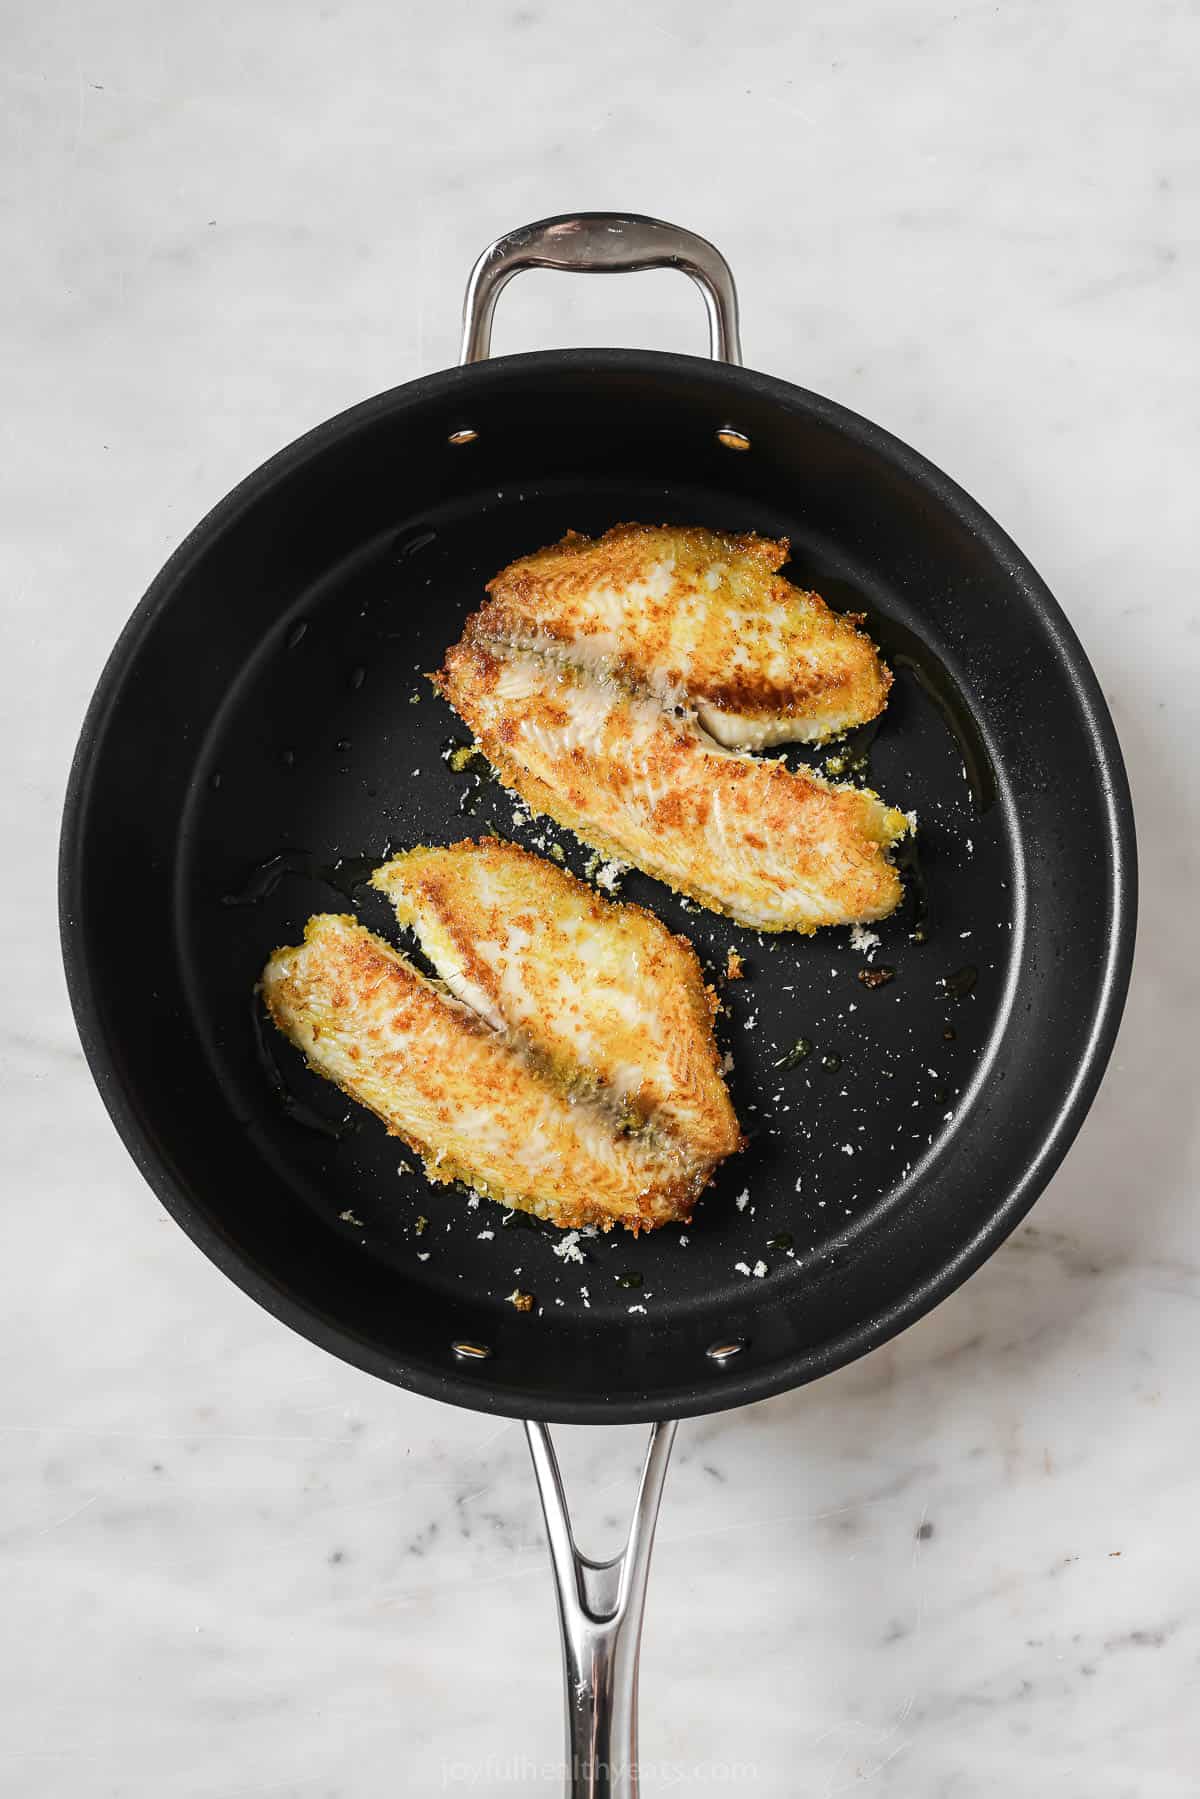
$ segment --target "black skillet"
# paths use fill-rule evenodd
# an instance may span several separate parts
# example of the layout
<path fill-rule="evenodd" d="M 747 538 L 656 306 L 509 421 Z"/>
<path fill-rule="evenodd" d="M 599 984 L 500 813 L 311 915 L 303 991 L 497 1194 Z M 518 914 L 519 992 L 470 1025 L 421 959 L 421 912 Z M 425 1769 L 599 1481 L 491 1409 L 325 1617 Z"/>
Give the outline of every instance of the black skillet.
<path fill-rule="evenodd" d="M 462 364 L 369 400 L 312 431 L 250 476 L 195 529 L 153 584 L 114 648 L 85 721 L 66 797 L 61 869 L 63 955 L 83 1045 L 104 1100 L 141 1171 L 185 1230 L 246 1291 L 291 1327 L 361 1368 L 437 1399 L 527 1419 L 555 1555 L 572 1693 L 572 1792 L 630 1792 L 640 1598 L 673 1420 L 744 1403 L 807 1381 L 867 1352 L 921 1315 L 977 1268 L 1030 1208 L 1080 1127 L 1108 1057 L 1128 981 L 1135 908 L 1134 828 L 1119 748 L 1094 675 L 1062 612 L 1019 550 L 967 495 L 910 448 L 837 404 L 739 365 L 736 300 L 727 264 L 705 240 L 643 217 L 588 215 L 545 221 L 501 239 L 479 259 L 468 290 Z M 573 839 L 518 817 L 511 796 L 479 771 L 449 765 L 466 734 L 425 680 L 501 565 L 571 528 L 592 533 L 620 520 L 693 522 L 790 538 L 790 575 L 844 609 L 866 611 L 897 675 L 883 723 L 807 760 L 871 784 L 921 821 L 906 901 L 868 961 L 843 932 L 760 939 L 631 874 L 622 889 L 690 937 L 720 986 L 729 947 L 744 955 L 748 979 L 723 985 L 722 1033 L 749 1149 L 722 1171 L 688 1231 L 585 1239 L 564 1259 L 561 1234 L 427 1185 L 378 1124 L 348 1109 L 261 1021 L 251 992 L 265 958 L 316 910 L 349 910 L 394 936 L 388 908 L 358 883 L 388 849 L 493 830 L 586 864 Z M 708 306 L 714 359 L 612 349 L 487 358 L 495 295 L 524 266 L 612 272 L 673 265 L 698 284 Z M 544 1422 L 656 1421 L 629 1553 L 603 1570 L 575 1556 Z M 518 1284 L 539 1302 L 523 1315 L 505 1299 Z"/>

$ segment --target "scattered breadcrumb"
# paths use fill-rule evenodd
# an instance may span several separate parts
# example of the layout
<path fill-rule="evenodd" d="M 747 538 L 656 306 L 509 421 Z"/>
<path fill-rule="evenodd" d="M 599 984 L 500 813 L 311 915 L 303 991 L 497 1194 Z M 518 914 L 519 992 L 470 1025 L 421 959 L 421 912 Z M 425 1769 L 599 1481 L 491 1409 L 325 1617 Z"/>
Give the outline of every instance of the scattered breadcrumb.
<path fill-rule="evenodd" d="M 526 1313 L 532 1310 L 534 1303 L 534 1296 L 530 1293 L 515 1288 L 507 1297 L 507 1301 L 512 1304 L 517 1311 Z"/>
<path fill-rule="evenodd" d="M 487 1240 L 489 1241 L 494 1239 L 494 1232 L 489 1229 L 477 1233 L 477 1240 Z"/>
<path fill-rule="evenodd" d="M 630 1314 L 637 1313 L 646 1314 L 646 1307 L 642 1304 L 632 1304 L 627 1309 Z"/>
<path fill-rule="evenodd" d="M 880 935 L 858 923 L 851 925 L 849 940 L 851 947 L 871 959 L 881 942 Z"/>
<path fill-rule="evenodd" d="M 429 1221 L 425 1215 L 418 1215 L 414 1227 L 415 1234 L 419 1236 L 424 1232 L 428 1225 Z"/>
<path fill-rule="evenodd" d="M 736 1197 L 735 1203 L 739 1211 L 744 1211 L 749 1203 L 750 1197 L 748 1188 Z"/>
<path fill-rule="evenodd" d="M 631 864 L 615 859 L 605 859 L 597 852 L 593 852 L 585 865 L 584 874 L 587 879 L 591 880 L 606 893 L 613 895 L 618 892 L 623 878 L 630 870 Z"/>
<path fill-rule="evenodd" d="M 347 1209 L 339 1213 L 339 1220 L 359 1227 L 363 1229 L 363 1221 L 355 1215 L 352 1210 Z"/>
<path fill-rule="evenodd" d="M 554 1246 L 553 1253 L 560 1259 L 583 1263 L 585 1258 L 578 1246 L 580 1231 L 570 1231 Z"/>
<path fill-rule="evenodd" d="M 726 978 L 731 981 L 738 981 L 743 979 L 745 974 L 745 964 L 744 959 L 735 948 L 730 948 L 727 953 L 726 966 Z"/>

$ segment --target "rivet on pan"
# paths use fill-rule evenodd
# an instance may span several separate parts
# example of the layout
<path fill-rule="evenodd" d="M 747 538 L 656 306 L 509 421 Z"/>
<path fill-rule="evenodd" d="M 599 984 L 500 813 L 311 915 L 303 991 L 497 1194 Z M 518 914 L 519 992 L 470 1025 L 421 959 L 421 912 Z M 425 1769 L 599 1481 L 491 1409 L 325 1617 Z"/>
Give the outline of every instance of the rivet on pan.
<path fill-rule="evenodd" d="M 462 445 L 471 443 L 477 440 L 478 432 L 472 428 L 462 428 L 449 433 L 448 442 L 452 445 Z"/>
<path fill-rule="evenodd" d="M 707 1356 L 719 1364 L 723 1364 L 739 1354 L 746 1346 L 745 1340 L 737 1339 L 728 1341 L 714 1343 L 706 1351 Z"/>
<path fill-rule="evenodd" d="M 738 451 L 748 451 L 751 447 L 751 440 L 743 433 L 729 426 L 725 426 L 717 430 L 716 435 L 719 442 L 726 447 Z"/>
<path fill-rule="evenodd" d="M 492 1352 L 490 1346 L 464 1341 L 454 1341 L 451 1346 L 454 1353 L 459 1359 L 474 1360 L 483 1360 L 489 1358 Z"/>

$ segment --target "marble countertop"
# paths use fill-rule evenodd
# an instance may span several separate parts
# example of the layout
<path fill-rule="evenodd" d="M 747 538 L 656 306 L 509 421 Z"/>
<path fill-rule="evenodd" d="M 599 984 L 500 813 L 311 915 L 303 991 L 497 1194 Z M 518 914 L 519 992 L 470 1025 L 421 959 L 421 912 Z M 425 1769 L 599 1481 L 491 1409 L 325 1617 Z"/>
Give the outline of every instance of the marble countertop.
<path fill-rule="evenodd" d="M 1057 592 L 1092 656 L 1120 729 L 1138 808 L 1144 901 L 1135 983 L 1113 1064 L 1085 1130 L 1030 1221 L 971 1283 L 898 1341 L 812 1389 L 681 1428 L 656 1547 L 643 1658 L 644 1789 L 1007 1799 L 1014 1793 L 1157 1799 L 1200 1791 L 1197 1363 L 1200 1356 L 1195 944 L 1196 510 L 1200 20 L 1179 6 L 810 5 L 659 0 L 603 7 L 269 3 L 181 8 L 16 0 L 4 29 L 4 614 L 4 1190 L 0 1243 L 3 1462 L 0 1791 L 25 1799 L 381 1799 L 394 1793 L 551 1791 L 560 1742 L 557 1620 L 522 1429 L 402 1394 L 326 1357 L 261 1313 L 188 1243 L 141 1182 L 107 1121 L 78 1049 L 59 967 L 53 901 L 57 819 L 73 738 L 105 654 L 136 599 L 178 538 L 241 474 L 324 415 L 453 358 L 462 281 L 477 250 L 501 229 L 556 211 L 618 206 L 670 217 L 712 236 L 735 265 L 749 362 L 838 397 L 920 447 L 1002 520 Z M 608 341 L 701 350 L 703 319 L 691 290 L 668 275 L 594 283 L 528 276 L 502 302 L 497 349 Z M 585 1544 L 614 1542 L 633 1492 L 641 1431 L 559 1432 Z"/>

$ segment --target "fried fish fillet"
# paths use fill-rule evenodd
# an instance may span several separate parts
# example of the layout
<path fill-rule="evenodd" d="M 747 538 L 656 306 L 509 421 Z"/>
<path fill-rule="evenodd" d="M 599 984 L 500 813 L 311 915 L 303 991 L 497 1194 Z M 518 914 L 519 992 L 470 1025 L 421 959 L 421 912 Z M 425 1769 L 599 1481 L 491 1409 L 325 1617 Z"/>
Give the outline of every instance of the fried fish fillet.
<path fill-rule="evenodd" d="M 754 749 L 786 741 L 817 741 L 878 716 L 885 706 L 892 677 L 856 620 L 834 613 L 817 594 L 797 588 L 778 573 L 790 554 L 788 542 L 694 528 L 621 524 L 594 540 L 571 531 L 560 542 L 513 562 L 488 585 L 489 600 L 471 622 L 472 636 L 562 657 L 576 666 L 694 709 L 703 727 L 724 746 Z"/>
<path fill-rule="evenodd" d="M 683 1138 L 650 1127 L 634 1134 L 623 1128 L 613 1110 L 597 1098 L 572 1093 L 513 1032 L 501 1031 L 417 970 L 405 957 L 348 916 L 319 915 L 309 920 L 302 945 L 277 949 L 264 970 L 260 988 L 274 1022 L 319 1072 L 369 1109 L 421 1156 L 432 1181 L 463 1180 L 488 1197 L 568 1227 L 624 1225 L 634 1232 L 687 1218 L 712 1174 L 713 1157 L 694 1153 Z"/>
<path fill-rule="evenodd" d="M 605 854 L 628 860 L 705 906 L 758 930 L 811 932 L 823 925 L 875 920 L 893 912 L 901 897 L 901 879 L 885 853 L 908 829 L 908 820 L 868 790 L 831 784 L 815 774 L 728 751 L 694 723 L 611 679 L 598 679 L 546 657 L 474 641 L 470 633 L 447 654 L 437 685 L 469 726 L 502 780 L 520 793 L 532 809 L 568 827 Z"/>
<path fill-rule="evenodd" d="M 691 945 L 642 908 L 606 899 L 569 872 L 514 844 L 487 837 L 446 847 L 420 848 L 398 855 L 375 873 L 372 884 L 392 900 L 401 923 L 414 927 L 422 948 L 452 992 L 495 1029 L 519 1035 L 567 1086 L 609 1097 L 630 1124 L 676 1135 L 696 1162 L 722 1160 L 740 1147 L 741 1135 L 721 1073 L 712 1027 L 716 1004 Z"/>

